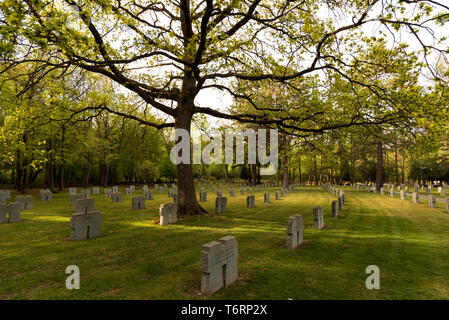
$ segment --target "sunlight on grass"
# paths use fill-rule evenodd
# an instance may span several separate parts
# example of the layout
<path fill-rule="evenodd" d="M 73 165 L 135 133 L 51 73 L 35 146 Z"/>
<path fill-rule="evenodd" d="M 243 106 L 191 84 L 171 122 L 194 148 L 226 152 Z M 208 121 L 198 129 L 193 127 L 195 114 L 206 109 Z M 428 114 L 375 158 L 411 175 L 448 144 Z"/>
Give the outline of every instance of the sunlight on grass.
<path fill-rule="evenodd" d="M 234 285 L 217 292 L 212 298 L 217 299 L 437 299 L 448 297 L 449 217 L 442 208 L 430 209 L 424 204 L 415 204 L 395 198 L 345 189 L 348 206 L 339 219 L 331 218 L 330 203 L 335 197 L 317 188 L 302 188 L 278 201 L 273 199 L 269 204 L 263 203 L 263 192 L 256 192 L 256 209 L 246 209 L 246 194 L 228 198 L 228 212 L 217 216 L 186 218 L 173 225 L 161 226 L 157 225 L 159 204 L 173 201 L 168 196 L 156 194 L 154 201 L 146 201 L 146 210 L 132 211 L 129 196 L 122 203 L 114 204 L 102 196 L 94 196 L 96 209 L 103 214 L 102 237 L 76 242 L 70 242 L 70 217 L 74 212 L 67 194 L 56 194 L 52 203 L 35 202 L 35 209 L 22 212 L 26 222 L 0 225 L 0 299 L 203 299 L 198 293 L 201 279 L 199 268 L 199 253 L 203 244 L 229 234 L 237 237 L 239 244 L 239 272 L 241 279 Z M 302 214 L 304 218 L 304 247 L 294 250 L 285 249 L 287 218 L 294 214 Z M 70 264 L 79 265 L 82 275 L 82 290 L 71 292 L 64 288 L 65 267 Z M 366 278 L 365 269 L 370 263 L 380 266 L 382 289 L 374 292 L 366 290 L 364 283 Z M 313 227 L 312 207 L 323 206 L 326 229 L 316 231 Z M 209 194 L 205 207 L 212 211 L 214 207 L 213 195 Z"/>

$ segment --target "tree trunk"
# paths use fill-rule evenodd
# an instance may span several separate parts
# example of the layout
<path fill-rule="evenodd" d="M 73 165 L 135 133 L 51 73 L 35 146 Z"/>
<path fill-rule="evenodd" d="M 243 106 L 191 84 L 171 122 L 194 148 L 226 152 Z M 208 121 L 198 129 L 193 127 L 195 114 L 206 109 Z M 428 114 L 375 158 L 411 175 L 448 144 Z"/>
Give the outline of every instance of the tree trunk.
<path fill-rule="evenodd" d="M 354 147 L 355 146 L 351 145 L 351 184 L 354 184 L 355 182 L 355 160 L 354 151 Z"/>
<path fill-rule="evenodd" d="M 288 162 L 288 158 L 287 154 L 284 154 L 283 157 L 282 161 L 283 169 L 283 187 L 287 189 L 289 185 L 289 177 Z"/>
<path fill-rule="evenodd" d="M 64 161 L 65 163 L 64 156 L 64 152 L 65 132 L 65 128 L 63 125 L 62 130 L 61 142 L 60 146 L 61 150 L 60 149 L 61 162 L 59 168 L 59 191 L 62 191 L 64 187 Z"/>
<path fill-rule="evenodd" d="M 398 163 L 398 155 L 397 144 L 395 144 L 395 180 L 397 181 L 395 181 L 398 186 L 399 184 L 399 180 Z"/>
<path fill-rule="evenodd" d="M 206 214 L 209 212 L 200 206 L 197 200 L 195 190 L 193 177 L 192 164 L 190 163 L 181 163 L 177 164 L 178 192 L 178 215 L 193 215 Z M 175 118 L 175 129 L 184 129 L 190 134 L 190 129 L 192 117 L 191 111 L 193 108 L 193 100 L 186 103 L 192 103 L 191 108 L 180 108 Z M 190 153 L 189 155 L 189 159 L 190 161 Z"/>
<path fill-rule="evenodd" d="M 282 170 L 283 188 L 288 188 L 289 186 L 289 173 L 288 160 L 289 144 L 289 140 L 287 136 L 282 134 L 281 138 L 282 144 Z"/>
<path fill-rule="evenodd" d="M 384 174 L 383 157 L 383 146 L 381 141 L 379 141 L 377 145 L 377 166 L 376 185 L 376 189 L 379 190 L 383 185 Z"/>
<path fill-rule="evenodd" d="M 86 164 L 84 168 L 83 166 L 83 188 L 87 188 L 88 187 L 88 183 L 90 174 L 91 164 L 91 154 L 89 151 L 87 154 Z"/>
<path fill-rule="evenodd" d="M 252 164 L 251 167 L 252 172 L 251 174 L 252 180 L 251 185 L 257 185 L 257 166 L 256 164 Z"/>
<path fill-rule="evenodd" d="M 402 184 L 405 184 L 405 157 L 402 153 L 401 158 L 402 158 L 401 173 L 401 178 Z"/>
<path fill-rule="evenodd" d="M 19 149 L 17 149 L 16 154 L 16 183 L 15 181 L 16 188 L 18 191 L 22 191 L 22 184 L 21 186 L 22 178 L 22 174 L 21 157 L 21 153 Z"/>

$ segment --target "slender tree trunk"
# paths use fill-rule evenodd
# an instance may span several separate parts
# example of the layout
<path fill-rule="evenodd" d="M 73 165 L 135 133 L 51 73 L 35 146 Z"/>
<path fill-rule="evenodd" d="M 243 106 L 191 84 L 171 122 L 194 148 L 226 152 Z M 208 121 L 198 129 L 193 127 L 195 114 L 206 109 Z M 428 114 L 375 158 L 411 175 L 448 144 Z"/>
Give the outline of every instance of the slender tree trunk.
<path fill-rule="evenodd" d="M 27 166 L 23 166 L 22 183 L 22 190 L 24 193 L 27 187 L 27 183 L 28 173 Z"/>
<path fill-rule="evenodd" d="M 252 178 L 251 185 L 257 185 L 257 166 L 256 164 L 252 164 L 251 167 L 251 176 Z"/>
<path fill-rule="evenodd" d="M 402 160 L 401 171 L 401 178 L 402 184 L 405 184 L 405 159 L 404 155 L 401 155 Z"/>
<path fill-rule="evenodd" d="M 303 183 L 302 182 L 302 178 L 301 167 L 301 156 L 299 152 L 298 153 L 298 164 L 299 178 L 298 176 L 299 184 Z"/>
<path fill-rule="evenodd" d="M 224 164 L 225 170 L 225 180 L 228 181 L 229 177 L 228 166 L 227 164 Z"/>
<path fill-rule="evenodd" d="M 21 156 L 21 152 L 18 148 L 16 151 L 16 176 L 15 187 L 18 191 L 22 191 L 22 187 L 21 185 L 22 179 L 22 175 Z"/>
<path fill-rule="evenodd" d="M 62 130 L 62 132 L 60 148 L 61 148 L 60 152 L 61 162 L 59 168 L 59 191 L 62 191 L 64 188 L 64 168 L 65 160 L 64 156 L 65 156 L 64 152 L 65 132 L 65 128 L 63 125 Z"/>
<path fill-rule="evenodd" d="M 381 141 L 379 141 L 377 145 L 377 165 L 376 184 L 376 189 L 379 190 L 383 185 L 384 172 L 383 159 L 383 146 Z"/>
<path fill-rule="evenodd" d="M 354 147 L 352 143 L 351 148 L 351 184 L 354 184 L 355 182 L 355 164 Z"/>
<path fill-rule="evenodd" d="M 290 183 L 289 178 L 288 156 L 289 148 L 289 140 L 287 136 L 283 135 L 281 136 L 282 144 L 282 170 L 283 180 L 282 185 L 283 183 L 283 188 L 288 188 Z"/>
<path fill-rule="evenodd" d="M 88 183 L 90 174 L 91 166 L 91 154 L 89 151 L 87 154 L 87 161 L 84 172 L 83 177 L 83 187 L 86 188 L 88 187 Z"/>
<path fill-rule="evenodd" d="M 283 157 L 282 161 L 283 169 L 283 186 L 284 188 L 288 188 L 289 184 L 289 180 L 288 163 L 288 158 L 286 154 L 284 154 Z"/>

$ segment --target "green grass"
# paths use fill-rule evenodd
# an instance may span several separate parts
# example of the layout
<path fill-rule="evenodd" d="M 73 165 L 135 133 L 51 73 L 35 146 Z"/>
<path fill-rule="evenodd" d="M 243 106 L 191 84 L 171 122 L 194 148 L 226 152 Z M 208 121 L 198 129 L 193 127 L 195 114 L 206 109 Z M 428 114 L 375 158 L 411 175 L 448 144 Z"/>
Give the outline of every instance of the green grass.
<path fill-rule="evenodd" d="M 246 209 L 246 195 L 240 195 L 237 187 L 235 198 L 228 197 L 228 212 L 218 216 L 185 219 L 174 225 L 162 226 L 156 225 L 159 204 L 173 201 L 164 192 L 161 196 L 156 192 L 154 201 L 146 201 L 147 209 L 140 211 L 131 211 L 131 198 L 125 196 L 121 204 L 113 204 L 101 194 L 95 197 L 96 207 L 103 215 L 102 237 L 84 241 L 70 242 L 69 220 L 74 211 L 67 193 L 54 194 L 54 201 L 42 204 L 35 194 L 35 209 L 22 211 L 23 223 L 0 224 L 0 299 L 205 299 L 200 294 L 199 253 L 203 244 L 226 235 L 236 236 L 239 246 L 239 280 L 234 284 L 217 292 L 211 299 L 449 299 L 449 214 L 445 213 L 442 203 L 437 203 L 437 209 L 426 208 L 428 203 L 412 204 L 410 199 L 403 201 L 389 196 L 345 189 L 347 206 L 340 219 L 331 219 L 330 208 L 334 196 L 317 188 L 302 188 L 276 202 L 272 192 L 270 204 L 263 204 L 263 191 L 256 192 L 256 209 Z M 287 217 L 294 214 L 303 214 L 305 223 L 304 238 L 306 242 L 302 249 L 290 250 L 285 249 Z M 365 268 L 372 263 L 380 268 L 381 290 L 366 290 L 365 285 Z M 69 290 L 65 288 L 66 266 L 76 264 L 81 271 L 81 290 Z M 313 230 L 312 208 L 319 205 L 324 207 L 326 229 Z M 205 208 L 213 211 L 214 197 L 210 191 Z"/>

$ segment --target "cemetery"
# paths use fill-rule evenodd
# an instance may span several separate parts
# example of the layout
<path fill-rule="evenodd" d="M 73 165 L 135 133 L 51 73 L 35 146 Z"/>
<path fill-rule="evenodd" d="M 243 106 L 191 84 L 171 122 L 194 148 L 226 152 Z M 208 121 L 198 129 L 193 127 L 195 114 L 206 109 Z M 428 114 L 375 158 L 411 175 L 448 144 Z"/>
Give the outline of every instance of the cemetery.
<path fill-rule="evenodd" d="M 449 6 L 441 0 L 379 1 L 222 0 L 50 1 L 0 0 L 0 300 L 291 300 L 413 300 L 436 299 L 449 300 Z"/>
<path fill-rule="evenodd" d="M 8 277 L 3 271 L 0 275 L 2 299 L 28 298 L 89 299 L 101 297 L 105 299 L 229 299 L 279 299 L 339 298 L 390 299 L 441 298 L 443 293 L 431 289 L 439 283 L 445 284 L 447 267 L 430 257 L 437 256 L 443 258 L 448 256 L 449 240 L 439 238 L 449 228 L 449 201 L 438 196 L 437 189 L 433 190 L 429 198 L 432 206 L 422 201 L 415 204 L 411 196 L 401 201 L 402 195 L 408 193 L 395 189 L 393 198 L 388 195 L 391 186 L 385 185 L 386 194 L 364 191 L 356 185 L 348 186 L 326 184 L 322 186 L 295 185 L 279 201 L 265 202 L 266 194 L 278 191 L 278 186 L 259 186 L 259 191 L 233 197 L 210 199 L 202 203 L 211 213 L 201 217 L 177 216 L 177 205 L 167 193 L 154 193 L 154 200 L 145 200 L 145 209 L 135 211 L 130 204 L 133 199 L 143 200 L 144 190 L 136 188 L 132 196 L 123 196 L 122 202 L 113 202 L 101 192 L 97 194 L 90 193 L 90 198 L 79 197 L 72 206 L 73 194 L 66 192 L 55 193 L 51 202 L 39 201 L 31 208 L 23 208 L 21 201 L 0 204 L 0 241 L 6 244 L 2 252 L 2 268 L 6 265 L 13 268 Z M 71 291 L 62 288 L 58 281 L 57 270 L 65 268 L 66 262 L 76 260 L 83 269 L 87 290 Z M 377 261 L 387 274 L 382 278 L 384 291 L 368 291 L 359 279 L 366 263 Z M 207 187 L 198 183 L 196 192 L 211 192 L 212 184 Z M 247 199 L 254 199 L 256 210 L 247 207 Z M 422 199 L 427 198 L 425 190 L 416 193 Z M 432 268 L 432 275 L 421 271 L 427 268 Z M 39 283 L 45 283 L 45 289 L 39 289 Z M 409 260 L 409 266 L 404 266 L 403 259 Z M 345 205 L 341 207 L 343 196 L 346 195 Z M 120 186 L 115 190 L 124 191 L 125 187 Z M 228 183 L 236 188 L 238 183 Z M 415 290 L 418 282 L 421 290 Z M 40 190 L 29 190 L 38 194 Z M 29 279 L 30 271 L 35 275 Z M 44 269 L 36 266 L 47 265 Z"/>

